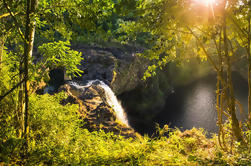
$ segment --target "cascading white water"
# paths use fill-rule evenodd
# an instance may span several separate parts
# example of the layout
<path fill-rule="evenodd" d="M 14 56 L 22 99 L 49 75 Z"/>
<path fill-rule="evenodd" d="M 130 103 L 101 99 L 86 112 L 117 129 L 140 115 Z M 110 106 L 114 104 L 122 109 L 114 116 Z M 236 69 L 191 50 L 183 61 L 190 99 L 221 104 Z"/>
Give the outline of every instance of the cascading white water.
<path fill-rule="evenodd" d="M 114 110 L 118 119 L 128 126 L 128 121 L 123 108 L 122 108 L 121 104 L 118 100 L 114 93 L 113 92 L 110 87 L 103 82 L 101 80 L 101 82 L 100 86 L 104 89 L 106 97 L 108 103 Z"/>
<path fill-rule="evenodd" d="M 105 92 L 105 96 L 108 103 L 114 110 L 117 118 L 119 120 L 128 126 L 129 126 L 127 118 L 123 108 L 122 109 L 121 103 L 120 103 L 115 95 L 109 86 L 104 83 L 103 81 L 97 80 L 90 80 L 86 85 L 82 86 L 78 84 L 75 82 L 70 82 L 69 84 L 73 86 L 77 89 L 82 90 L 82 91 L 89 87 L 93 84 L 100 86 Z"/>

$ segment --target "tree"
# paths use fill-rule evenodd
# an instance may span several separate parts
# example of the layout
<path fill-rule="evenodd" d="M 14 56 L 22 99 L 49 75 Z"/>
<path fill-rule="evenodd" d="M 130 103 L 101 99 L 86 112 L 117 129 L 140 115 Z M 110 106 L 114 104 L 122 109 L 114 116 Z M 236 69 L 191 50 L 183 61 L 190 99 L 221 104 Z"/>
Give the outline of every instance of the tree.
<path fill-rule="evenodd" d="M 218 123 L 220 127 L 219 136 L 224 140 L 224 132 L 222 129 L 222 117 L 226 115 L 231 122 L 232 128 L 232 132 L 237 141 L 244 142 L 243 137 L 239 121 L 236 116 L 236 108 L 241 111 L 242 107 L 241 104 L 235 97 L 232 80 L 232 63 L 234 59 L 241 59 L 236 53 L 236 49 L 242 47 L 247 49 L 246 54 L 248 58 L 250 55 L 250 28 L 248 31 L 250 16 L 250 7 L 247 0 L 220 0 L 215 3 L 204 4 L 205 1 L 171 0 L 162 0 L 158 1 L 145 1 L 140 8 L 144 11 L 141 18 L 135 26 L 130 28 L 140 27 L 155 36 L 152 49 L 145 51 L 144 55 L 155 63 L 147 69 L 146 77 L 153 75 L 156 68 L 160 68 L 167 63 L 175 60 L 182 61 L 194 57 L 199 57 L 203 60 L 208 60 L 209 62 L 217 73 L 217 99 Z M 232 28 L 233 20 L 234 17 L 238 25 L 242 25 L 236 30 Z M 238 29 L 242 34 L 243 28 L 245 32 L 241 38 L 237 31 Z M 240 40 L 245 40 L 244 44 L 242 46 Z M 247 78 L 250 80 L 250 73 Z M 226 72 L 226 76 L 222 73 Z"/>
<path fill-rule="evenodd" d="M 24 116 L 25 114 L 24 123 L 24 138 L 27 139 L 28 132 L 29 123 L 28 125 L 29 119 L 29 64 L 31 63 L 31 59 L 33 50 L 34 39 L 35 31 L 35 23 L 36 25 L 35 18 L 35 12 L 37 7 L 38 1 L 39 0 L 27 0 L 26 5 L 26 18 L 25 33 L 24 52 L 24 86 L 25 102 L 25 107 Z"/>
<path fill-rule="evenodd" d="M 239 44 L 240 44 L 240 46 L 246 49 L 246 53 L 248 68 L 248 90 L 249 88 L 248 95 L 248 110 L 249 114 L 248 116 L 249 128 L 251 128 L 251 62 L 250 49 L 251 31 L 250 26 L 251 12 L 251 1 L 249 0 L 241 0 L 243 1 L 237 1 L 237 3 L 239 2 L 239 4 L 232 6 L 233 10 L 233 14 L 229 15 L 229 19 L 231 23 L 233 26 L 232 31 L 234 31 Z"/>
<path fill-rule="evenodd" d="M 50 42 L 61 40 L 65 41 L 71 39 L 71 25 L 76 24 L 88 27 L 95 27 L 95 22 L 103 16 L 109 14 L 106 10 L 111 8 L 113 1 L 111 0 L 100 1 L 78 0 L 74 1 L 64 0 L 57 1 L 51 0 L 26 0 L 12 1 L 4 0 L 0 2 L 0 9 L 4 13 L 0 15 L 1 23 L 1 27 L 7 32 L 13 33 L 13 35 L 1 34 L 1 38 L 8 42 L 9 49 L 13 51 L 18 47 L 17 55 L 20 51 L 19 62 L 18 66 L 19 70 L 18 79 L 13 75 L 14 80 L 20 80 L 12 86 L 13 87 L 8 90 L 2 95 L 0 97 L 0 101 L 12 93 L 19 92 L 17 113 L 21 120 L 21 135 L 26 141 L 25 149 L 27 150 L 29 129 L 29 95 L 31 94 L 30 85 L 33 77 L 32 73 L 38 73 L 40 72 L 31 70 L 38 70 L 33 62 L 34 44 L 37 50 L 38 45 L 42 45 L 43 41 L 37 41 L 37 44 L 33 42 L 36 40 L 35 30 L 41 39 Z M 57 50 L 63 51 L 64 56 L 58 57 L 55 62 L 56 66 L 63 65 L 69 65 L 67 73 L 69 69 L 71 73 L 81 73 L 76 68 L 81 59 L 78 53 L 70 50 L 69 43 L 59 42 L 59 46 L 63 48 Z M 52 55 L 46 50 L 42 51 L 45 60 L 50 61 L 49 59 Z M 66 57 L 71 55 L 75 56 L 76 59 L 72 60 Z M 4 42 L 1 41 L 0 53 L 4 46 Z M 44 45 L 44 49 L 49 49 L 49 45 Z M 19 35 L 14 35 L 15 31 Z M 0 60 L 3 55 L 0 54 Z M 25 7 L 26 11 L 22 11 Z M 8 23 L 5 27 L 4 23 Z M 62 61 L 67 60 L 67 63 Z M 55 46 L 58 43 L 54 43 Z M 8 27 L 10 27 L 9 32 Z M 21 45 L 22 42 L 23 48 Z"/>

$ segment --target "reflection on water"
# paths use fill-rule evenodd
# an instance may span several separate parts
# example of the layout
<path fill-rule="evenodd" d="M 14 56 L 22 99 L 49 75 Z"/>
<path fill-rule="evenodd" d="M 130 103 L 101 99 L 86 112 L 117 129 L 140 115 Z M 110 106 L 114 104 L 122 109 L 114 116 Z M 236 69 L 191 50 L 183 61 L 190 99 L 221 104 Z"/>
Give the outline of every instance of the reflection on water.
<path fill-rule="evenodd" d="M 213 81 L 211 82 L 201 80 L 197 80 L 197 81 L 183 87 L 179 87 L 173 95 L 168 97 L 166 105 L 162 112 L 157 117 L 154 121 L 164 124 L 166 123 L 171 125 L 172 127 L 176 126 L 184 129 L 188 129 L 194 127 L 205 128 L 211 131 L 214 130 L 212 125 L 216 124 L 217 113 L 214 108 L 215 104 L 215 95 L 214 91 L 215 87 Z M 167 120 L 164 118 L 168 116 L 172 117 Z M 178 116 L 176 115 L 176 111 L 179 112 Z M 171 103 L 172 105 L 170 109 Z"/>
<path fill-rule="evenodd" d="M 140 118 L 131 117 L 133 120 L 130 121 L 132 126 L 139 132 L 142 134 L 146 133 L 151 134 L 154 132 L 155 123 L 157 123 L 161 126 L 168 124 L 172 127 L 178 127 L 183 130 L 187 129 L 191 129 L 193 127 L 201 128 L 205 128 L 209 133 L 213 132 L 217 132 L 217 128 L 216 124 L 217 118 L 217 113 L 215 107 L 215 95 L 216 79 L 215 75 L 209 75 L 184 86 L 175 88 L 175 92 L 168 96 L 164 107 L 157 116 L 146 122 L 140 120 Z M 241 101 L 245 111 L 247 112 L 247 101 L 248 91 L 247 82 L 236 73 L 233 73 L 233 80 L 235 87 L 235 93 L 238 100 Z"/>
<path fill-rule="evenodd" d="M 182 126 L 187 126 L 188 128 L 192 128 L 193 126 L 198 127 L 208 128 L 211 123 L 216 121 L 216 112 L 214 109 L 215 100 L 215 96 L 213 92 L 214 90 L 212 86 L 208 86 L 207 84 L 201 83 L 199 82 L 194 88 L 192 92 L 189 96 L 186 96 L 183 110 L 185 111 L 181 119 L 184 119 Z"/>

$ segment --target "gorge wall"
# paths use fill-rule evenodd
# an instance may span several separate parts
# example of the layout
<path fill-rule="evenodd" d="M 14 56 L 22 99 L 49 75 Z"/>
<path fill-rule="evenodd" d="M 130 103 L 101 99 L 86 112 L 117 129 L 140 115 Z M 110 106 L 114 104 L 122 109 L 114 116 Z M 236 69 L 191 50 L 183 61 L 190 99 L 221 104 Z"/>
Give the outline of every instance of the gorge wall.
<path fill-rule="evenodd" d="M 149 61 L 136 55 L 140 50 L 128 47 L 110 48 L 92 47 L 88 46 L 82 47 L 75 49 L 82 52 L 84 59 L 78 68 L 84 71 L 81 77 L 66 78 L 62 83 L 59 91 L 65 91 L 69 95 L 68 100 L 63 102 L 64 104 L 69 103 L 78 103 L 81 109 L 80 113 L 85 123 L 85 127 L 92 131 L 102 129 L 107 132 L 110 131 L 128 137 L 135 137 L 137 134 L 126 122 L 118 123 L 118 119 L 121 119 L 116 111 L 116 107 L 121 106 L 120 103 L 113 107 L 109 102 L 109 98 L 105 95 L 105 91 L 109 91 L 110 87 L 110 94 L 114 92 L 115 96 L 119 96 L 123 105 L 127 98 L 135 97 L 135 103 L 129 103 L 136 108 L 134 113 L 140 115 L 144 119 L 150 118 L 156 114 L 163 107 L 165 100 L 165 96 L 172 91 L 168 77 L 165 72 L 161 71 L 155 76 L 145 81 L 142 80 L 143 75 L 149 64 Z M 61 76 L 62 78 L 62 71 L 58 71 L 51 71 L 51 84 L 59 85 L 58 81 Z M 99 83 L 90 84 L 90 80 L 100 80 L 97 82 L 103 82 L 103 86 Z M 132 109 L 126 109 L 125 112 L 132 111 Z M 131 95 L 131 91 L 136 94 Z M 59 77 L 56 76 L 58 72 Z"/>
<path fill-rule="evenodd" d="M 124 92 L 129 91 L 135 88 L 140 84 L 144 82 L 141 79 L 149 63 L 146 59 L 143 59 L 135 54 L 140 51 L 133 48 L 124 48 L 126 47 L 114 48 L 112 47 L 108 48 L 94 47 L 86 46 L 88 47 L 83 47 L 76 49 L 81 52 L 82 52 L 84 59 L 79 67 L 85 73 L 80 77 L 72 79 L 78 82 L 85 83 L 89 80 L 93 80 L 98 79 L 108 84 L 116 95 L 120 94 Z"/>
<path fill-rule="evenodd" d="M 150 63 L 147 59 L 137 56 L 137 53 L 144 51 L 133 47 L 126 46 L 112 47 L 100 48 L 102 47 L 92 47 L 88 46 L 84 47 L 77 48 L 77 50 L 83 53 L 84 59 L 79 67 L 85 73 L 80 77 L 72 79 L 80 84 L 84 84 L 91 80 L 98 79 L 110 86 L 114 93 L 118 96 L 126 96 L 121 98 L 123 105 L 123 100 L 128 96 L 133 97 L 129 92 L 138 93 L 135 95 L 137 103 L 136 105 L 132 103 L 142 115 L 150 115 L 157 111 L 156 110 L 164 105 L 165 96 L 172 92 L 172 89 L 170 77 L 168 75 L 168 71 L 165 67 L 162 71 L 158 71 L 156 76 L 154 76 L 145 81 L 142 80 L 145 71 Z M 156 111 L 149 111 L 154 109 Z"/>
<path fill-rule="evenodd" d="M 161 111 L 165 104 L 168 95 L 174 92 L 173 85 L 186 82 L 202 75 L 201 71 L 192 64 L 193 67 L 189 66 L 183 67 L 178 67 L 174 64 L 170 64 L 161 70 L 157 71 L 158 74 L 144 81 L 142 79 L 144 73 L 150 63 L 149 61 L 138 56 L 137 53 L 141 51 L 134 48 L 123 47 L 109 48 L 83 46 L 76 49 L 81 52 L 82 52 L 84 59 L 79 67 L 85 73 L 80 77 L 74 77 L 70 80 L 81 86 L 87 86 L 90 80 L 101 80 L 105 85 L 109 86 L 114 93 L 121 101 L 126 113 L 131 115 L 129 121 L 129 122 L 133 123 L 133 121 L 141 121 L 146 124 L 150 121 Z M 122 127 L 120 123 L 116 123 L 116 119 L 119 119 L 114 108 L 107 101 L 107 97 L 100 86 L 93 85 L 84 90 L 75 87 L 67 81 L 64 90 L 76 97 L 75 102 L 82 103 L 81 108 L 85 109 L 88 115 L 84 121 L 88 124 L 87 126 L 91 131 L 100 129 L 101 128 L 107 131 L 113 131 L 118 134 L 122 130 L 128 130 L 129 126 Z M 203 66 L 203 72 L 207 73 L 208 69 Z M 118 127 L 119 129 L 114 129 Z"/>

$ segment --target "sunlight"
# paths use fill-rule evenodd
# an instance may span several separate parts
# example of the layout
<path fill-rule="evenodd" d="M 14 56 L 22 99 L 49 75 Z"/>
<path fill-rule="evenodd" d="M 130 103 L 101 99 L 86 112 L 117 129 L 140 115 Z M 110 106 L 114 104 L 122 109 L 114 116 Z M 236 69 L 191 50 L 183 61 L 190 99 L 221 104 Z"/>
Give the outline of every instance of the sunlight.
<path fill-rule="evenodd" d="M 214 6 L 218 4 L 217 3 L 216 0 L 194 0 L 195 3 L 200 4 L 209 8 L 210 8 L 211 13 L 214 19 L 215 16 L 214 15 Z"/>
<path fill-rule="evenodd" d="M 210 4 L 210 6 L 215 3 L 216 0 L 196 0 L 196 1 L 201 3 L 207 6 L 209 6 Z"/>

